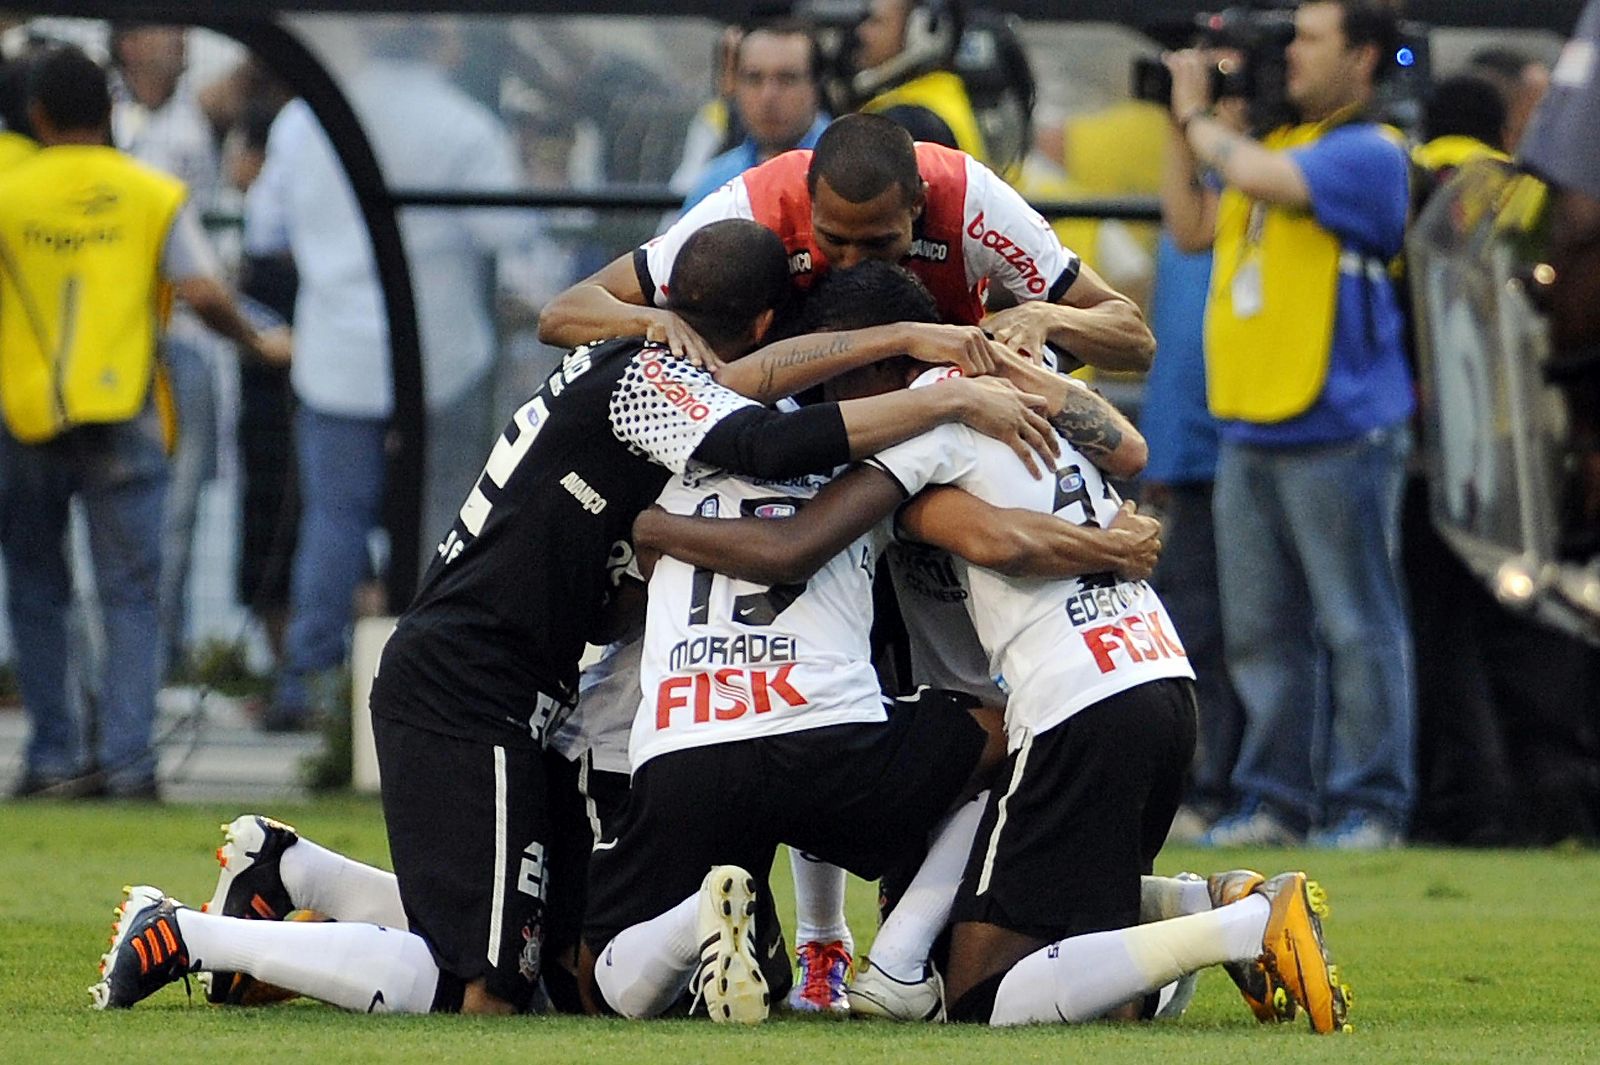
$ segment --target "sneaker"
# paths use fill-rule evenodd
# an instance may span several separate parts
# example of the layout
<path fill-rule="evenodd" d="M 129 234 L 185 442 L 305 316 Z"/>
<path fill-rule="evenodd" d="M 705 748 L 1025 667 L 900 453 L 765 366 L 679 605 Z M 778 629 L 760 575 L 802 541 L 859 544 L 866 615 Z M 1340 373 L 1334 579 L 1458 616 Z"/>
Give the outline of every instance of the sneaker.
<path fill-rule="evenodd" d="M 945 1019 L 944 989 L 941 977 L 931 964 L 926 965 L 924 978 L 912 983 L 904 982 L 873 966 L 869 958 L 863 957 L 854 979 L 848 989 L 849 1010 L 853 1015 L 888 1019 L 897 1021 L 942 1023 Z"/>
<path fill-rule="evenodd" d="M 1227 962 L 1223 967 L 1235 984 L 1254 1016 L 1262 1023 L 1282 1023 L 1292 1021 L 1297 1014 L 1297 1006 L 1286 990 L 1267 969 L 1260 959 L 1247 962 Z M 1251 870 L 1241 869 L 1215 874 L 1207 878 L 1213 909 L 1238 901 L 1257 891 L 1265 882 L 1264 875 Z"/>
<path fill-rule="evenodd" d="M 190 971 L 190 958 L 176 919 L 178 903 L 152 886 L 124 887 L 125 898 L 117 908 L 109 949 L 102 957 L 99 968 L 102 979 L 89 989 L 94 1009 L 125 1009 L 180 978 L 186 979 Z"/>
<path fill-rule="evenodd" d="M 295 907 L 281 879 L 279 861 L 285 850 L 299 841 L 295 828 L 265 816 L 246 814 L 221 827 L 225 834 L 224 844 L 215 851 L 221 870 L 212 899 L 201 907 L 203 912 L 247 919 L 283 920 Z M 239 1005 L 249 1000 L 253 978 L 243 974 L 215 972 L 206 981 L 206 997 L 211 1003 Z"/>
<path fill-rule="evenodd" d="M 1307 840 L 1310 845 L 1318 848 L 1355 851 L 1373 851 L 1397 848 L 1403 845 L 1403 835 L 1387 821 L 1377 817 L 1353 811 L 1335 826 L 1314 831 Z"/>
<path fill-rule="evenodd" d="M 1195 842 L 1202 847 L 1277 846 L 1298 846 L 1304 842 L 1302 835 L 1263 805 L 1257 802 L 1219 820 Z"/>
<path fill-rule="evenodd" d="M 800 945 L 796 953 L 800 977 L 786 998 L 789 1008 L 799 1011 L 830 1013 L 847 1013 L 850 1009 L 846 987 L 853 969 L 852 956 L 840 940 L 824 943 L 808 942 Z"/>
<path fill-rule="evenodd" d="M 753 922 L 756 906 L 755 882 L 748 872 L 736 865 L 712 867 L 699 889 L 698 932 L 701 943 L 700 964 L 689 985 L 696 1003 L 703 1001 L 712 1020 L 718 1023 L 758 1024 L 767 1018 L 771 998 L 754 950 Z"/>
<path fill-rule="evenodd" d="M 1329 913 L 1325 891 L 1302 872 L 1282 873 L 1254 888 L 1272 903 L 1264 937 L 1262 960 L 1267 971 L 1305 1011 L 1312 1030 L 1319 1034 L 1349 1031 L 1347 1016 L 1351 995 L 1349 987 L 1341 983 L 1337 968 L 1329 963 L 1321 921 Z"/>

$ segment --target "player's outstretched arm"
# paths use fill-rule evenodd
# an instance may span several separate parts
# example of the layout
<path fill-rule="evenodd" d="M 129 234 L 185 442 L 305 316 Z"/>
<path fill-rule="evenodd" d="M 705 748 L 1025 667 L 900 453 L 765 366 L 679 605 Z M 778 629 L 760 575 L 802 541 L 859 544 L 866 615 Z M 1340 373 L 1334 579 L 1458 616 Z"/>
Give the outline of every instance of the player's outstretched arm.
<path fill-rule="evenodd" d="M 995 377 L 972 379 L 958 378 L 917 389 L 813 406 L 785 414 L 755 405 L 735 413 L 714 426 L 692 453 L 696 461 L 747 476 L 771 479 L 831 471 L 849 460 L 863 458 L 949 422 L 959 422 L 1009 445 L 1038 477 L 1037 455 L 1050 469 L 1058 456 L 1057 440 L 1043 414 L 1045 401 Z"/>
<path fill-rule="evenodd" d="M 1111 287 L 1086 263 L 1058 302 L 1028 301 L 987 316 L 983 325 L 1000 341 L 1029 352 L 1040 353 L 1045 341 L 1053 342 L 1087 365 L 1114 371 L 1148 371 L 1156 344 L 1137 304 Z"/>
<path fill-rule="evenodd" d="M 626 336 L 643 336 L 665 344 L 678 356 L 715 370 L 720 363 L 705 340 L 678 315 L 668 310 L 651 306 L 639 283 L 630 252 L 554 297 L 539 314 L 539 338 L 554 347 L 570 348 L 602 339 Z"/>
<path fill-rule="evenodd" d="M 1031 510 L 997 508 L 958 488 L 942 485 L 923 490 L 902 509 L 896 522 L 905 537 L 948 550 L 973 564 L 1014 577 L 1061 578 L 1114 571 L 1130 579 L 1145 579 L 1153 569 L 1161 548 L 1159 521 L 1137 514 L 1133 502 L 1125 503 L 1112 524 L 1106 529 L 1076 524 Z"/>
<path fill-rule="evenodd" d="M 717 370 L 716 379 L 725 387 L 763 403 L 771 403 L 813 387 L 842 374 L 896 355 L 909 354 L 923 363 L 957 365 L 968 377 L 993 373 L 1006 350 L 977 327 L 906 322 L 848 331 L 810 334 L 775 342 Z"/>
<path fill-rule="evenodd" d="M 642 553 L 661 552 L 695 566 L 704 567 L 731 577 L 767 584 L 803 583 L 840 551 L 888 515 L 904 500 L 904 492 L 894 479 L 876 467 L 859 466 L 834 480 L 790 517 L 781 519 L 740 518 L 734 519 L 703 518 L 674 515 L 655 507 L 641 513 L 634 523 L 634 547 Z"/>

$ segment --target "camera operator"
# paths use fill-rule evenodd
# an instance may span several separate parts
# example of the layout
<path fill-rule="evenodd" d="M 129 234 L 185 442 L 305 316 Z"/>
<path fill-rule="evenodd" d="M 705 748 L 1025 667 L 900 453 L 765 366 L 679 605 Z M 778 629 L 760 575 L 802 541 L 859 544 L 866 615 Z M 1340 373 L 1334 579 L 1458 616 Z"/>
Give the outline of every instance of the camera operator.
<path fill-rule="evenodd" d="M 1408 206 L 1407 161 L 1399 139 L 1367 117 L 1375 88 L 1395 52 L 1394 16 L 1367 0 L 1311 0 L 1299 6 L 1287 55 L 1287 95 L 1302 121 L 1254 140 L 1211 116 L 1210 75 L 1198 51 L 1170 55 L 1175 146 L 1183 156 L 1162 189 L 1166 223 L 1185 250 L 1214 247 L 1206 327 L 1207 398 L 1223 434 L 1214 498 L 1226 658 L 1247 715 L 1234 781 L 1242 805 L 1204 837 L 1212 845 L 1298 843 L 1310 828 L 1312 843 L 1347 848 L 1381 848 L 1399 843 L 1413 804 L 1414 685 L 1411 641 L 1398 562 L 1398 522 L 1414 395 L 1403 347 L 1403 320 L 1386 265 L 1401 249 Z M 1326 757 L 1313 766 L 1313 738 L 1328 735 Z"/>

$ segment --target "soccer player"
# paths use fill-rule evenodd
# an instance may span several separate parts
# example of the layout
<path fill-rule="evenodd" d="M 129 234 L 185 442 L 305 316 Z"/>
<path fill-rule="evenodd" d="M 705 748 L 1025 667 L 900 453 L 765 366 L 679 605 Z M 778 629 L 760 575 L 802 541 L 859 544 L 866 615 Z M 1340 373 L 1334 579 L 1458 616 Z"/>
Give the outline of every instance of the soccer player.
<path fill-rule="evenodd" d="M 905 130 L 880 115 L 855 114 L 839 118 L 822 134 L 815 149 L 790 151 L 748 171 L 703 200 L 663 234 L 555 297 L 540 314 L 540 336 L 546 343 L 567 346 L 605 335 L 641 334 L 665 341 L 674 352 L 715 368 L 717 356 L 691 326 L 671 311 L 666 281 L 686 240 L 696 229 L 720 218 L 751 218 L 779 235 L 788 254 L 791 283 L 802 293 L 829 270 L 869 260 L 901 264 L 923 281 L 936 299 L 942 322 L 985 326 L 1000 340 L 1039 356 L 1049 340 L 1083 363 L 1107 369 L 1144 370 L 1155 346 L 1137 305 L 1111 288 L 1073 252 L 1061 246 L 1048 225 L 1015 191 L 966 153 L 928 143 L 914 144 Z M 873 350 L 881 357 L 903 350 L 892 329 L 850 333 L 836 342 L 848 350 Z M 986 316 L 985 300 L 1002 289 L 1018 305 Z M 780 342 L 778 349 L 800 359 L 809 342 Z"/>
<path fill-rule="evenodd" d="M 938 430 L 885 451 L 838 480 L 784 522 L 712 522 L 646 511 L 635 525 L 639 549 L 665 549 L 688 565 L 716 565 L 724 574 L 749 580 L 803 581 L 818 563 L 900 506 L 897 527 L 909 537 L 956 553 L 969 608 L 998 683 L 1011 693 L 1005 714 L 1009 758 L 985 810 L 955 904 L 948 991 L 952 1018 L 1003 1024 L 1092 1018 L 1204 965 L 1257 963 L 1305 1010 L 1318 1033 L 1343 1029 L 1348 995 L 1327 960 L 1319 918 L 1326 904 L 1302 873 L 1224 878 L 1213 911 L 1139 927 L 1141 883 L 1171 824 L 1194 741 L 1192 674 L 1161 603 L 1146 583 L 1109 575 L 1045 581 L 1015 578 L 965 562 L 971 524 L 958 496 L 916 494 L 930 484 L 954 484 L 992 505 L 1022 508 L 1100 527 L 1118 512 L 1120 499 L 1086 455 L 1065 445 L 1053 478 L 1037 482 L 1011 460 L 961 431 Z M 830 386 L 834 396 L 862 396 L 938 376 L 891 362 L 848 375 Z"/>
<path fill-rule="evenodd" d="M 782 415 L 723 387 L 653 343 L 627 338 L 575 350 L 507 427 L 382 656 L 371 699 L 386 818 L 408 932 L 368 924 L 244 926 L 227 918 L 263 914 L 251 895 L 230 893 L 219 915 L 184 909 L 151 888 L 136 889 L 124 904 L 94 997 L 98 1006 L 125 1007 L 190 971 L 240 972 L 356 1010 L 508 1012 L 527 1006 L 537 980 L 543 937 L 548 823 L 541 746 L 549 721 L 572 700 L 583 643 L 600 628 L 613 573 L 627 561 L 631 520 L 673 473 L 711 463 L 777 478 L 828 469 L 951 417 L 967 418 L 1005 434 L 1025 451 L 1048 430 L 1027 397 L 1002 380 L 970 381 L 927 402 L 815 407 Z M 697 233 L 675 267 L 673 305 L 730 363 L 760 342 L 788 288 L 782 247 L 769 230 L 735 219 Z M 758 358 L 748 373 L 769 389 L 805 388 L 831 364 L 823 357 L 795 369 Z M 922 331 L 923 349 L 983 355 L 987 343 L 976 331 Z"/>
<path fill-rule="evenodd" d="M 865 528 L 805 582 L 777 577 L 756 588 L 718 578 L 709 559 L 694 567 L 663 559 L 652 574 L 641 674 L 643 697 L 629 746 L 634 788 L 617 837 L 598 847 L 591 863 L 591 906 L 584 933 L 598 991 L 611 1009 L 636 1018 L 659 1014 L 691 983 L 715 1020 L 754 1021 L 766 1016 L 769 992 L 751 941 L 753 929 L 773 923 L 766 875 L 779 842 L 871 877 L 897 852 L 918 845 L 959 796 L 968 794 L 994 748 L 995 713 L 952 693 L 922 692 L 885 710 L 870 659 L 871 586 L 882 537 Z M 667 485 L 659 503 L 671 511 L 721 519 L 745 514 L 773 520 L 803 509 L 825 477 L 756 480 L 691 473 Z M 1082 571 L 1082 556 L 1035 549 L 1046 540 L 1038 525 L 1071 528 L 1045 515 L 1013 513 L 972 525 L 985 541 L 967 549 L 1052 574 Z M 927 292 L 915 285 L 909 300 L 879 302 L 880 318 L 933 316 Z M 1134 561 L 1102 555 L 1099 560 L 1148 568 L 1154 555 L 1144 537 L 1131 536 Z M 814 796 L 827 794 L 830 816 L 816 817 Z M 989 531 L 1002 524 L 1020 532 L 1015 540 Z"/>

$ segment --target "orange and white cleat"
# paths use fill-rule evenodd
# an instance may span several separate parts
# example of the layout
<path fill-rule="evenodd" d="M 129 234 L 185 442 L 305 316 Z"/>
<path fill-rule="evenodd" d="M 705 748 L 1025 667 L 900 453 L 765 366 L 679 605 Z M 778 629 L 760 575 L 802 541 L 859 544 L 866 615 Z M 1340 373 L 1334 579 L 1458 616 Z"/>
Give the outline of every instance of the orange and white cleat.
<path fill-rule="evenodd" d="M 1267 969 L 1260 958 L 1249 962 L 1230 962 L 1222 966 L 1238 988 L 1245 1002 L 1260 1023 L 1286 1023 L 1294 1020 L 1298 1011 L 1297 1005 L 1285 989 Z M 1261 874 L 1249 869 L 1238 869 L 1210 875 L 1207 879 L 1213 909 L 1238 901 L 1259 890 L 1267 879 Z"/>
<path fill-rule="evenodd" d="M 1305 1012 L 1313 1032 L 1324 1034 L 1351 1031 L 1347 1018 L 1352 993 L 1329 960 L 1321 921 L 1329 912 L 1325 891 L 1302 872 L 1286 872 L 1266 881 L 1254 889 L 1268 899 L 1272 907 L 1263 941 L 1262 961 L 1266 971 Z"/>

